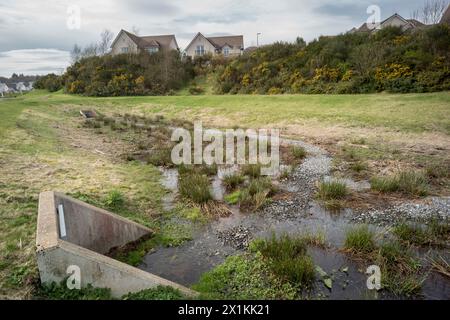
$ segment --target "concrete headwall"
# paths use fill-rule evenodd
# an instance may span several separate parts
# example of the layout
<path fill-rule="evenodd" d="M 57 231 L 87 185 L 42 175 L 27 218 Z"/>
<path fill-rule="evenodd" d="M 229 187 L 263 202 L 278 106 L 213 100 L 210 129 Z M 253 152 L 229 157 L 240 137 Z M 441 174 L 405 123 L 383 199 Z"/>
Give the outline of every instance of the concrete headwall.
<path fill-rule="evenodd" d="M 113 296 L 119 297 L 130 292 L 135 292 L 161 285 L 174 287 L 189 296 L 195 296 L 195 292 L 183 286 L 118 261 L 103 255 L 112 248 L 124 245 L 151 233 L 150 229 L 106 211 L 89 205 L 59 193 L 49 192 L 40 193 L 36 245 L 37 243 L 37 259 L 40 276 L 42 283 L 60 282 L 70 275 L 66 273 L 68 267 L 73 265 L 79 267 L 81 272 L 81 283 L 83 287 L 89 284 L 95 287 L 110 288 Z M 60 236 L 60 229 L 57 211 L 57 207 L 62 203 L 64 210 L 64 217 L 67 234 L 63 240 Z"/>
<path fill-rule="evenodd" d="M 100 209 L 80 201 L 63 196 L 55 192 L 55 203 L 56 207 L 62 203 L 64 210 L 67 236 L 62 239 L 90 250 L 103 254 L 108 253 L 112 248 L 124 245 L 137 240 L 146 235 L 151 234 L 151 230 L 136 223 L 113 214 L 105 210 Z"/>

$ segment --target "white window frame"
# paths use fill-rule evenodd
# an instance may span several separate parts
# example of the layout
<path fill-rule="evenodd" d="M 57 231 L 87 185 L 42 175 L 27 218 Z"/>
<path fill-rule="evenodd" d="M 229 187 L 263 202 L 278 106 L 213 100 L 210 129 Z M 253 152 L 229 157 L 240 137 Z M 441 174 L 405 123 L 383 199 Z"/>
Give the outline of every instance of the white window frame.
<path fill-rule="evenodd" d="M 159 52 L 159 48 L 157 47 L 150 47 L 146 48 L 146 51 L 151 54 L 153 54 Z"/>
<path fill-rule="evenodd" d="M 128 53 L 129 51 L 129 47 L 121 47 L 121 53 Z"/>
<path fill-rule="evenodd" d="M 223 52 L 224 56 L 229 56 L 230 54 L 230 49 L 227 45 L 225 48 L 224 46 Z"/>
<path fill-rule="evenodd" d="M 202 56 L 206 53 L 204 47 L 204 45 L 198 45 L 196 46 L 195 55 L 198 56 Z"/>

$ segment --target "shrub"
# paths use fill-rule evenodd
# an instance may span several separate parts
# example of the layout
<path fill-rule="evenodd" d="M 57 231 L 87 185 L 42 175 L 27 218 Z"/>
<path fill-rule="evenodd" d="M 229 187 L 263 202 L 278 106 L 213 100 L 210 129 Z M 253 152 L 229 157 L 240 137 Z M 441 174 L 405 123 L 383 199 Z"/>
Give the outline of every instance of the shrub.
<path fill-rule="evenodd" d="M 200 95 L 204 93 L 204 89 L 200 87 L 196 86 L 192 87 L 189 88 L 189 93 L 192 95 Z"/>
<path fill-rule="evenodd" d="M 39 89 L 45 89 L 51 92 L 54 92 L 60 90 L 63 86 L 62 77 L 58 76 L 54 74 L 49 74 L 45 76 L 43 76 L 38 78 L 33 85 L 34 88 Z"/>
<path fill-rule="evenodd" d="M 82 94 L 90 96 L 117 96 L 140 95 L 161 95 L 169 93 L 179 89 L 192 78 L 192 74 L 189 70 L 189 63 L 182 61 L 178 52 L 173 51 L 171 52 L 161 52 L 154 54 L 149 54 L 145 52 L 137 54 L 115 55 L 96 56 L 84 58 L 69 67 L 63 77 L 66 92 Z M 164 64 L 164 68 L 160 67 Z"/>
<path fill-rule="evenodd" d="M 182 196 L 189 199 L 195 203 L 200 204 L 206 203 L 213 199 L 210 189 L 210 184 L 208 179 L 206 176 L 195 173 L 193 174 L 187 174 L 180 176 L 179 187 L 179 191 Z"/>

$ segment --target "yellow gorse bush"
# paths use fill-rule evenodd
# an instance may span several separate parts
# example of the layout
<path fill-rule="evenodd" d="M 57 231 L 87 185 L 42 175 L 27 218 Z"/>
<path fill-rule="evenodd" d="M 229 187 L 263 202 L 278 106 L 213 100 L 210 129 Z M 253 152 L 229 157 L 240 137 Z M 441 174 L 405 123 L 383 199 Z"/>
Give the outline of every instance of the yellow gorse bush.
<path fill-rule="evenodd" d="M 410 77 L 413 76 L 413 73 L 409 66 L 404 65 L 396 63 L 385 65 L 385 68 L 378 68 L 376 69 L 375 78 L 378 82 L 381 82 L 387 80 L 393 80 L 397 79 Z"/>

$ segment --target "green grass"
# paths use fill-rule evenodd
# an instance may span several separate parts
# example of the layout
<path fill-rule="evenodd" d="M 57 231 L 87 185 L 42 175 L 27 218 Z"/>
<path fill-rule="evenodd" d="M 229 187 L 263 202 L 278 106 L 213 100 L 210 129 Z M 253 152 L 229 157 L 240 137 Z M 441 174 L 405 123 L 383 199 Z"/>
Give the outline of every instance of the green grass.
<path fill-rule="evenodd" d="M 399 239 L 405 243 L 420 246 L 447 246 L 450 239 L 450 224 L 447 222 L 443 222 L 435 220 L 431 220 L 428 225 L 421 224 L 415 223 L 408 223 L 404 222 L 399 224 L 394 227 L 393 232 Z"/>
<path fill-rule="evenodd" d="M 216 267 L 212 270 L 203 274 L 198 283 L 193 286 L 193 289 L 200 292 L 200 298 L 207 299 L 249 300 L 262 299 L 293 299 L 296 295 L 296 289 L 288 283 L 285 283 L 277 277 L 272 274 L 260 255 L 248 254 L 228 257 L 223 264 Z"/>
<path fill-rule="evenodd" d="M 346 249 L 356 253 L 368 253 L 374 250 L 375 246 L 374 233 L 369 229 L 367 225 L 360 225 L 362 226 L 357 226 L 350 229 L 346 231 L 345 238 L 345 245 L 344 245 Z"/>
<path fill-rule="evenodd" d="M 255 241 L 252 245 L 252 250 L 261 253 L 266 260 L 271 270 L 280 278 L 296 286 L 299 286 L 305 288 L 312 284 L 315 279 L 315 268 L 312 259 L 307 253 L 307 241 L 301 237 L 291 237 L 288 235 L 282 235 L 277 238 L 274 234 L 270 239 Z"/>
<path fill-rule="evenodd" d="M 425 175 L 421 172 L 411 171 L 402 171 L 397 174 L 385 177 L 373 177 L 371 180 L 371 189 L 384 193 L 397 192 L 401 192 L 413 196 L 424 196 L 428 194 L 429 187 L 428 180 Z"/>
<path fill-rule="evenodd" d="M 238 190 L 234 192 L 229 194 L 224 197 L 225 202 L 231 205 L 234 205 L 239 203 L 241 195 L 241 191 L 239 190 Z"/>
<path fill-rule="evenodd" d="M 49 300 L 119 300 L 112 296 L 110 289 L 106 288 L 95 288 L 90 285 L 79 290 L 75 289 L 71 290 L 66 287 L 65 280 L 59 284 L 55 283 L 43 285 L 37 288 L 36 297 Z M 118 299 L 122 300 L 181 300 L 186 298 L 180 291 L 171 287 L 162 286 L 160 285 L 155 288 L 142 290 L 142 291 L 127 294 Z"/>
<path fill-rule="evenodd" d="M 273 96 L 241 95 L 219 96 L 178 96 L 142 97 L 91 98 L 37 90 L 20 98 L 0 102 L 1 115 L 6 114 L 2 111 L 8 109 L 13 105 L 23 108 L 24 104 L 28 106 L 39 106 L 44 103 L 51 104 L 79 104 L 92 105 L 117 109 L 123 106 L 136 107 L 151 114 L 165 113 L 171 117 L 178 115 L 185 115 L 190 121 L 201 113 L 205 116 L 215 115 L 229 118 L 233 122 L 245 127 L 259 126 L 276 123 L 288 124 L 303 120 L 308 121 L 317 121 L 329 124 L 336 124 L 374 128 L 378 127 L 407 132 L 440 132 L 450 134 L 448 107 L 450 100 L 450 92 L 423 94 L 379 94 L 357 95 L 293 95 Z M 17 114 L 17 110 L 7 112 L 13 119 Z M 427 108 L 422 107 L 427 104 Z"/>
<path fill-rule="evenodd" d="M 135 293 L 131 293 L 126 295 L 121 298 L 124 300 L 186 300 L 186 297 L 178 290 L 171 287 L 162 286 L 160 285 L 155 288 L 143 290 L 139 292 Z"/>
<path fill-rule="evenodd" d="M 346 197 L 348 193 L 347 187 L 345 183 L 338 180 L 333 180 L 329 181 L 321 181 L 318 188 L 317 195 L 318 198 L 325 201 L 330 200 L 338 200 L 342 199 Z"/>

